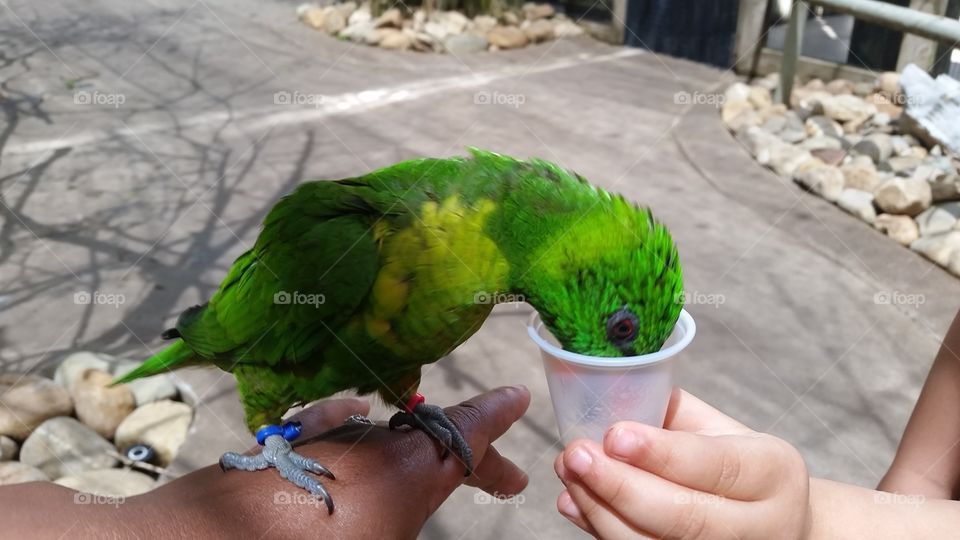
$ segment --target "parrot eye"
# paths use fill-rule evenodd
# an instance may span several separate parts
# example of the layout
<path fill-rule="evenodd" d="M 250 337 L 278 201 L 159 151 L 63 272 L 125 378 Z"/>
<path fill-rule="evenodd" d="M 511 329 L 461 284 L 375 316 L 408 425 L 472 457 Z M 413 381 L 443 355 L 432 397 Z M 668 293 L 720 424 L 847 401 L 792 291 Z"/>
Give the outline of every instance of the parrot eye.
<path fill-rule="evenodd" d="M 638 320 L 635 314 L 625 307 L 612 314 L 607 321 L 607 334 L 608 338 L 613 344 L 618 346 L 629 345 L 636 337 L 638 325 Z"/>

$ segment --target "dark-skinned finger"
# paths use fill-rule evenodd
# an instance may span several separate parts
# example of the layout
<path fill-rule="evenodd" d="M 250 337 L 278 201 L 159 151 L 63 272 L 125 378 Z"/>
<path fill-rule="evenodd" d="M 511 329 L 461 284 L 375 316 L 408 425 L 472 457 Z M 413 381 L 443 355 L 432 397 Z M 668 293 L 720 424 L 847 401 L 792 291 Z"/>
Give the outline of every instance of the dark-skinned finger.
<path fill-rule="evenodd" d="M 526 473 L 510 460 L 502 456 L 493 446 L 489 446 L 483 454 L 483 458 L 472 475 L 466 479 L 466 484 L 480 489 L 495 496 L 510 496 L 518 494 L 527 486 L 529 479 Z"/>

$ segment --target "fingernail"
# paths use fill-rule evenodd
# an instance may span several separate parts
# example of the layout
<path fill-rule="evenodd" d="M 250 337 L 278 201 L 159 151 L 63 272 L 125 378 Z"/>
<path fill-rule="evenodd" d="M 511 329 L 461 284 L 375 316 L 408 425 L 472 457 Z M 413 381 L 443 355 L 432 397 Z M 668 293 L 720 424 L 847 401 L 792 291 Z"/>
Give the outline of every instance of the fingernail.
<path fill-rule="evenodd" d="M 638 445 L 638 439 L 634 433 L 621 427 L 614 430 L 610 435 L 611 439 L 610 443 L 611 451 L 615 454 L 621 457 L 630 457 Z"/>
<path fill-rule="evenodd" d="M 566 466 L 577 475 L 583 475 L 588 472 L 593 462 L 592 458 L 587 451 L 582 448 L 578 447 L 571 452 L 564 461 Z"/>
<path fill-rule="evenodd" d="M 511 387 L 514 389 L 523 392 L 529 392 L 528 388 L 524 385 L 522 384 L 518 384 L 520 385 L 515 385 Z"/>
<path fill-rule="evenodd" d="M 559 497 L 557 503 L 559 511 L 566 516 L 572 518 L 578 518 L 580 515 L 580 511 L 572 499 L 568 491 L 563 491 Z"/>

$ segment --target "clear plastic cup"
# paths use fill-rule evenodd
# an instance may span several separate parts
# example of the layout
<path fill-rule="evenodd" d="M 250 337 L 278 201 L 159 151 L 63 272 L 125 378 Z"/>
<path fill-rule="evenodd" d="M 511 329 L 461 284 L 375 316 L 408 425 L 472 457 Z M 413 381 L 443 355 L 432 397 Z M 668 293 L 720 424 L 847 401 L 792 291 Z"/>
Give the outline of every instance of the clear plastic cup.
<path fill-rule="evenodd" d="M 683 309 L 672 333 L 658 352 L 632 357 L 595 357 L 582 355 L 563 350 L 541 321 L 538 313 L 534 312 L 528 323 L 528 334 L 540 348 L 561 439 L 565 445 L 576 438 L 585 438 L 601 441 L 606 428 L 618 421 L 629 420 L 662 427 L 672 388 L 674 359 L 693 339 L 696 329 L 693 318 Z"/>

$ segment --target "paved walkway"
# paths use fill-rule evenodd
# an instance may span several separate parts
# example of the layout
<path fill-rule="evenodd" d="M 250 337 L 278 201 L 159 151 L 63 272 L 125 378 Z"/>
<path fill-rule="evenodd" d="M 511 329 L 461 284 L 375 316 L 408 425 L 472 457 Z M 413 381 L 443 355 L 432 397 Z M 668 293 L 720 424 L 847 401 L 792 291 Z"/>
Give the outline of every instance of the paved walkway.
<path fill-rule="evenodd" d="M 598 184 L 650 205 L 678 240 L 693 301 L 723 297 L 722 305 L 689 305 L 700 331 L 679 369 L 681 385 L 757 429 L 771 431 L 800 447 L 813 474 L 873 486 L 887 466 L 930 362 L 960 298 L 960 282 L 825 202 L 759 168 L 722 128 L 714 107 L 678 104 L 677 93 L 714 92 L 731 76 L 703 66 L 579 39 L 540 45 L 520 51 L 464 57 L 388 52 L 333 40 L 294 22 L 293 3 L 250 1 L 169 2 L 165 8 L 109 0 L 40 8 L 25 0 L 16 0 L 0 22 L 0 77 L 6 123 L 0 124 L 0 340 L 4 369 L 25 370 L 53 363 L 71 349 L 86 348 L 143 358 L 161 344 L 158 335 L 182 309 L 210 296 L 232 260 L 252 243 L 266 208 L 303 179 L 345 177 L 415 156 L 460 154 L 468 144 L 518 156 L 540 156 L 576 170 Z M 426 369 L 422 389 L 436 403 L 452 403 L 497 385 L 524 383 L 535 393 L 530 412 L 498 447 L 530 472 L 531 483 L 522 506 L 475 505 L 472 490 L 460 489 L 429 523 L 424 538 L 576 537 L 576 532 L 553 509 L 560 486 L 552 471 L 556 430 L 537 351 L 523 333 L 528 308 L 499 308 L 477 335 L 448 358 Z M 195 432 L 177 465 L 179 471 L 212 463 L 222 451 L 250 446 L 230 379 L 213 370 L 184 372 L 201 403 Z M 123 305 L 76 305 L 73 294 L 86 290 L 125 296 Z M 305 101 L 313 94 L 328 96 L 318 108 L 274 104 L 278 91 Z M 925 302 L 917 306 L 876 303 L 875 294 L 921 295 Z M 73 84 L 97 97 L 101 105 L 75 104 Z M 483 104 L 477 95 L 515 104 Z"/>

